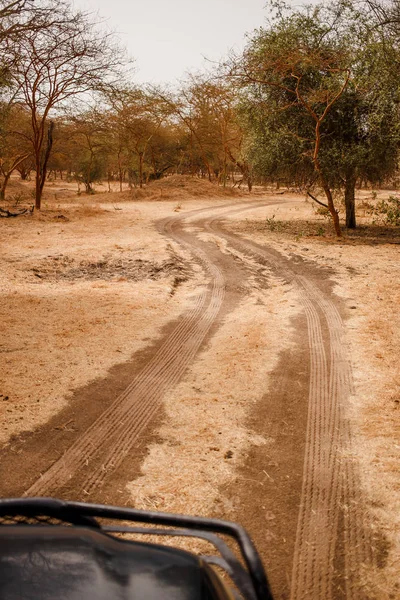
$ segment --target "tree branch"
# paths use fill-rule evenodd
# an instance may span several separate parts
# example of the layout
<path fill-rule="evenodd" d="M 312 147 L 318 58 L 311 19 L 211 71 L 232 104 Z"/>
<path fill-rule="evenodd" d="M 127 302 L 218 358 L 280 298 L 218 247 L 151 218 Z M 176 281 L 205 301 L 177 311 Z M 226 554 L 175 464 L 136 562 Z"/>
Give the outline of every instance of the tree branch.
<path fill-rule="evenodd" d="M 311 194 L 309 190 L 306 191 L 306 192 L 309 197 L 314 201 L 325 208 L 329 210 L 329 206 L 326 204 L 317 199 L 316 197 Z"/>

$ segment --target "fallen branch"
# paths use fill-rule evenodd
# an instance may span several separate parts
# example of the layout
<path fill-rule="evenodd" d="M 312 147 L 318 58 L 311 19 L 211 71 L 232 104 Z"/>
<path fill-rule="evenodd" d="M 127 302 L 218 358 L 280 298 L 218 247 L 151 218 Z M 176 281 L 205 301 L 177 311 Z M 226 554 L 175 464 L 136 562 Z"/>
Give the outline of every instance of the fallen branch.
<path fill-rule="evenodd" d="M 28 213 L 32 214 L 34 209 L 34 206 L 30 207 L 32 208 L 27 208 L 20 210 L 17 212 L 12 212 L 8 209 L 4 209 L 0 207 L 0 217 L 8 218 L 9 217 L 17 217 L 24 214 Z"/>

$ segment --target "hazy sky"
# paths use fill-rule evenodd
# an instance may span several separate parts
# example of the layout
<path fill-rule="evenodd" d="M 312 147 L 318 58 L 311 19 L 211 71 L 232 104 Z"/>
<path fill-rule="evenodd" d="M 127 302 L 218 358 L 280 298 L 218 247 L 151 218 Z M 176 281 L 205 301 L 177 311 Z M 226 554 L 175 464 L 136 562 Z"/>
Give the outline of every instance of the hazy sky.
<path fill-rule="evenodd" d="M 239 50 L 243 47 L 245 34 L 264 24 L 267 12 L 264 8 L 266 0 L 74 0 L 75 7 L 97 12 L 107 20 L 108 26 L 119 33 L 122 41 L 136 61 L 136 72 L 135 79 L 139 82 L 172 82 L 185 76 L 185 72 L 200 69 L 204 64 L 204 56 L 211 60 L 217 61 L 232 48 Z"/>

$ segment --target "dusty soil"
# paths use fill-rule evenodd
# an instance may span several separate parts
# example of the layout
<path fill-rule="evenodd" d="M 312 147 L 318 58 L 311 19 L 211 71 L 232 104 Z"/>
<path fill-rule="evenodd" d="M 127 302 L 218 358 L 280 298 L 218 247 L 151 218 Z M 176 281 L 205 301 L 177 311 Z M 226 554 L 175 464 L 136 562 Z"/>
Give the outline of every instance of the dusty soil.
<path fill-rule="evenodd" d="M 242 236 L 275 249 L 288 257 L 296 256 L 296 260 L 317 264 L 331 270 L 330 280 L 333 284 L 333 293 L 344 301 L 344 313 L 346 321 L 345 340 L 350 357 L 354 384 L 348 409 L 348 413 L 354 438 L 352 453 L 360 467 L 361 486 L 368 500 L 368 506 L 375 519 L 375 527 L 385 534 L 378 544 L 380 551 L 379 568 L 366 574 L 366 579 L 373 579 L 376 598 L 393 598 L 398 595 L 399 583 L 400 532 L 399 523 L 400 506 L 398 465 L 400 456 L 400 431 L 398 410 L 400 401 L 399 370 L 397 357 L 400 350 L 400 323 L 397 309 L 400 297 L 399 272 L 399 228 L 389 228 L 377 222 L 362 208 L 358 211 L 359 229 L 354 232 L 347 232 L 342 240 L 335 240 L 329 223 L 315 212 L 311 204 L 287 194 L 284 206 L 278 204 L 258 210 L 253 216 L 248 213 L 245 221 L 239 219 L 228 227 Z M 369 192 L 361 192 L 359 201 L 361 205 L 372 202 Z M 271 526 L 272 540 L 279 539 L 279 524 Z M 255 458 L 247 462 L 246 467 L 254 469 Z M 260 427 L 259 415 L 255 414 L 256 430 Z M 279 449 L 277 464 L 283 460 Z M 382 192 L 377 197 L 387 197 L 388 193 Z M 253 503 L 255 490 L 251 490 L 251 500 Z M 246 522 L 246 510 L 241 513 Z"/>
<path fill-rule="evenodd" d="M 77 197 L 73 190 L 54 182 L 41 214 L 1 220 L 0 310 L 3 334 L 0 344 L 1 494 L 11 496 L 25 492 L 128 504 L 132 506 L 237 519 L 247 526 L 261 551 L 277 598 L 396 598 L 400 552 L 399 405 L 399 232 L 382 226 L 361 206 L 361 230 L 336 241 L 325 219 L 298 195 L 255 192 L 253 198 L 217 193 L 203 182 L 173 181 L 130 196 L 128 191 Z M 318 477 L 319 463 L 330 476 L 328 504 L 309 490 L 327 486 Z M 326 412 L 316 413 L 311 400 L 326 398 Z M 318 567 L 308 546 L 319 548 L 323 564 Z M 359 204 L 367 206 L 370 199 L 365 191 Z M 87 449 L 96 438 L 100 442 L 94 451 Z M 327 543 L 316 540 L 324 529 Z M 372 558 L 364 548 L 366 543 L 374 549 Z"/>

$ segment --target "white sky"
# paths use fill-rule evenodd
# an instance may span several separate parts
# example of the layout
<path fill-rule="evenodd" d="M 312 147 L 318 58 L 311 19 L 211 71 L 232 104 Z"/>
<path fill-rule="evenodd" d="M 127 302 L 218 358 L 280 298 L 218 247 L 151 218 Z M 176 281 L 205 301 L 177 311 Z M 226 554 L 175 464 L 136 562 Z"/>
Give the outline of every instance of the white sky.
<path fill-rule="evenodd" d="M 240 50 L 243 46 L 245 34 L 264 24 L 267 12 L 264 8 L 266 0 L 74 0 L 74 6 L 96 12 L 106 19 L 109 27 L 118 32 L 123 44 L 135 60 L 135 78 L 136 82 L 173 83 L 177 79 L 184 78 L 186 72 L 200 70 L 204 65 L 204 56 L 211 60 L 218 61 L 232 49 Z"/>

